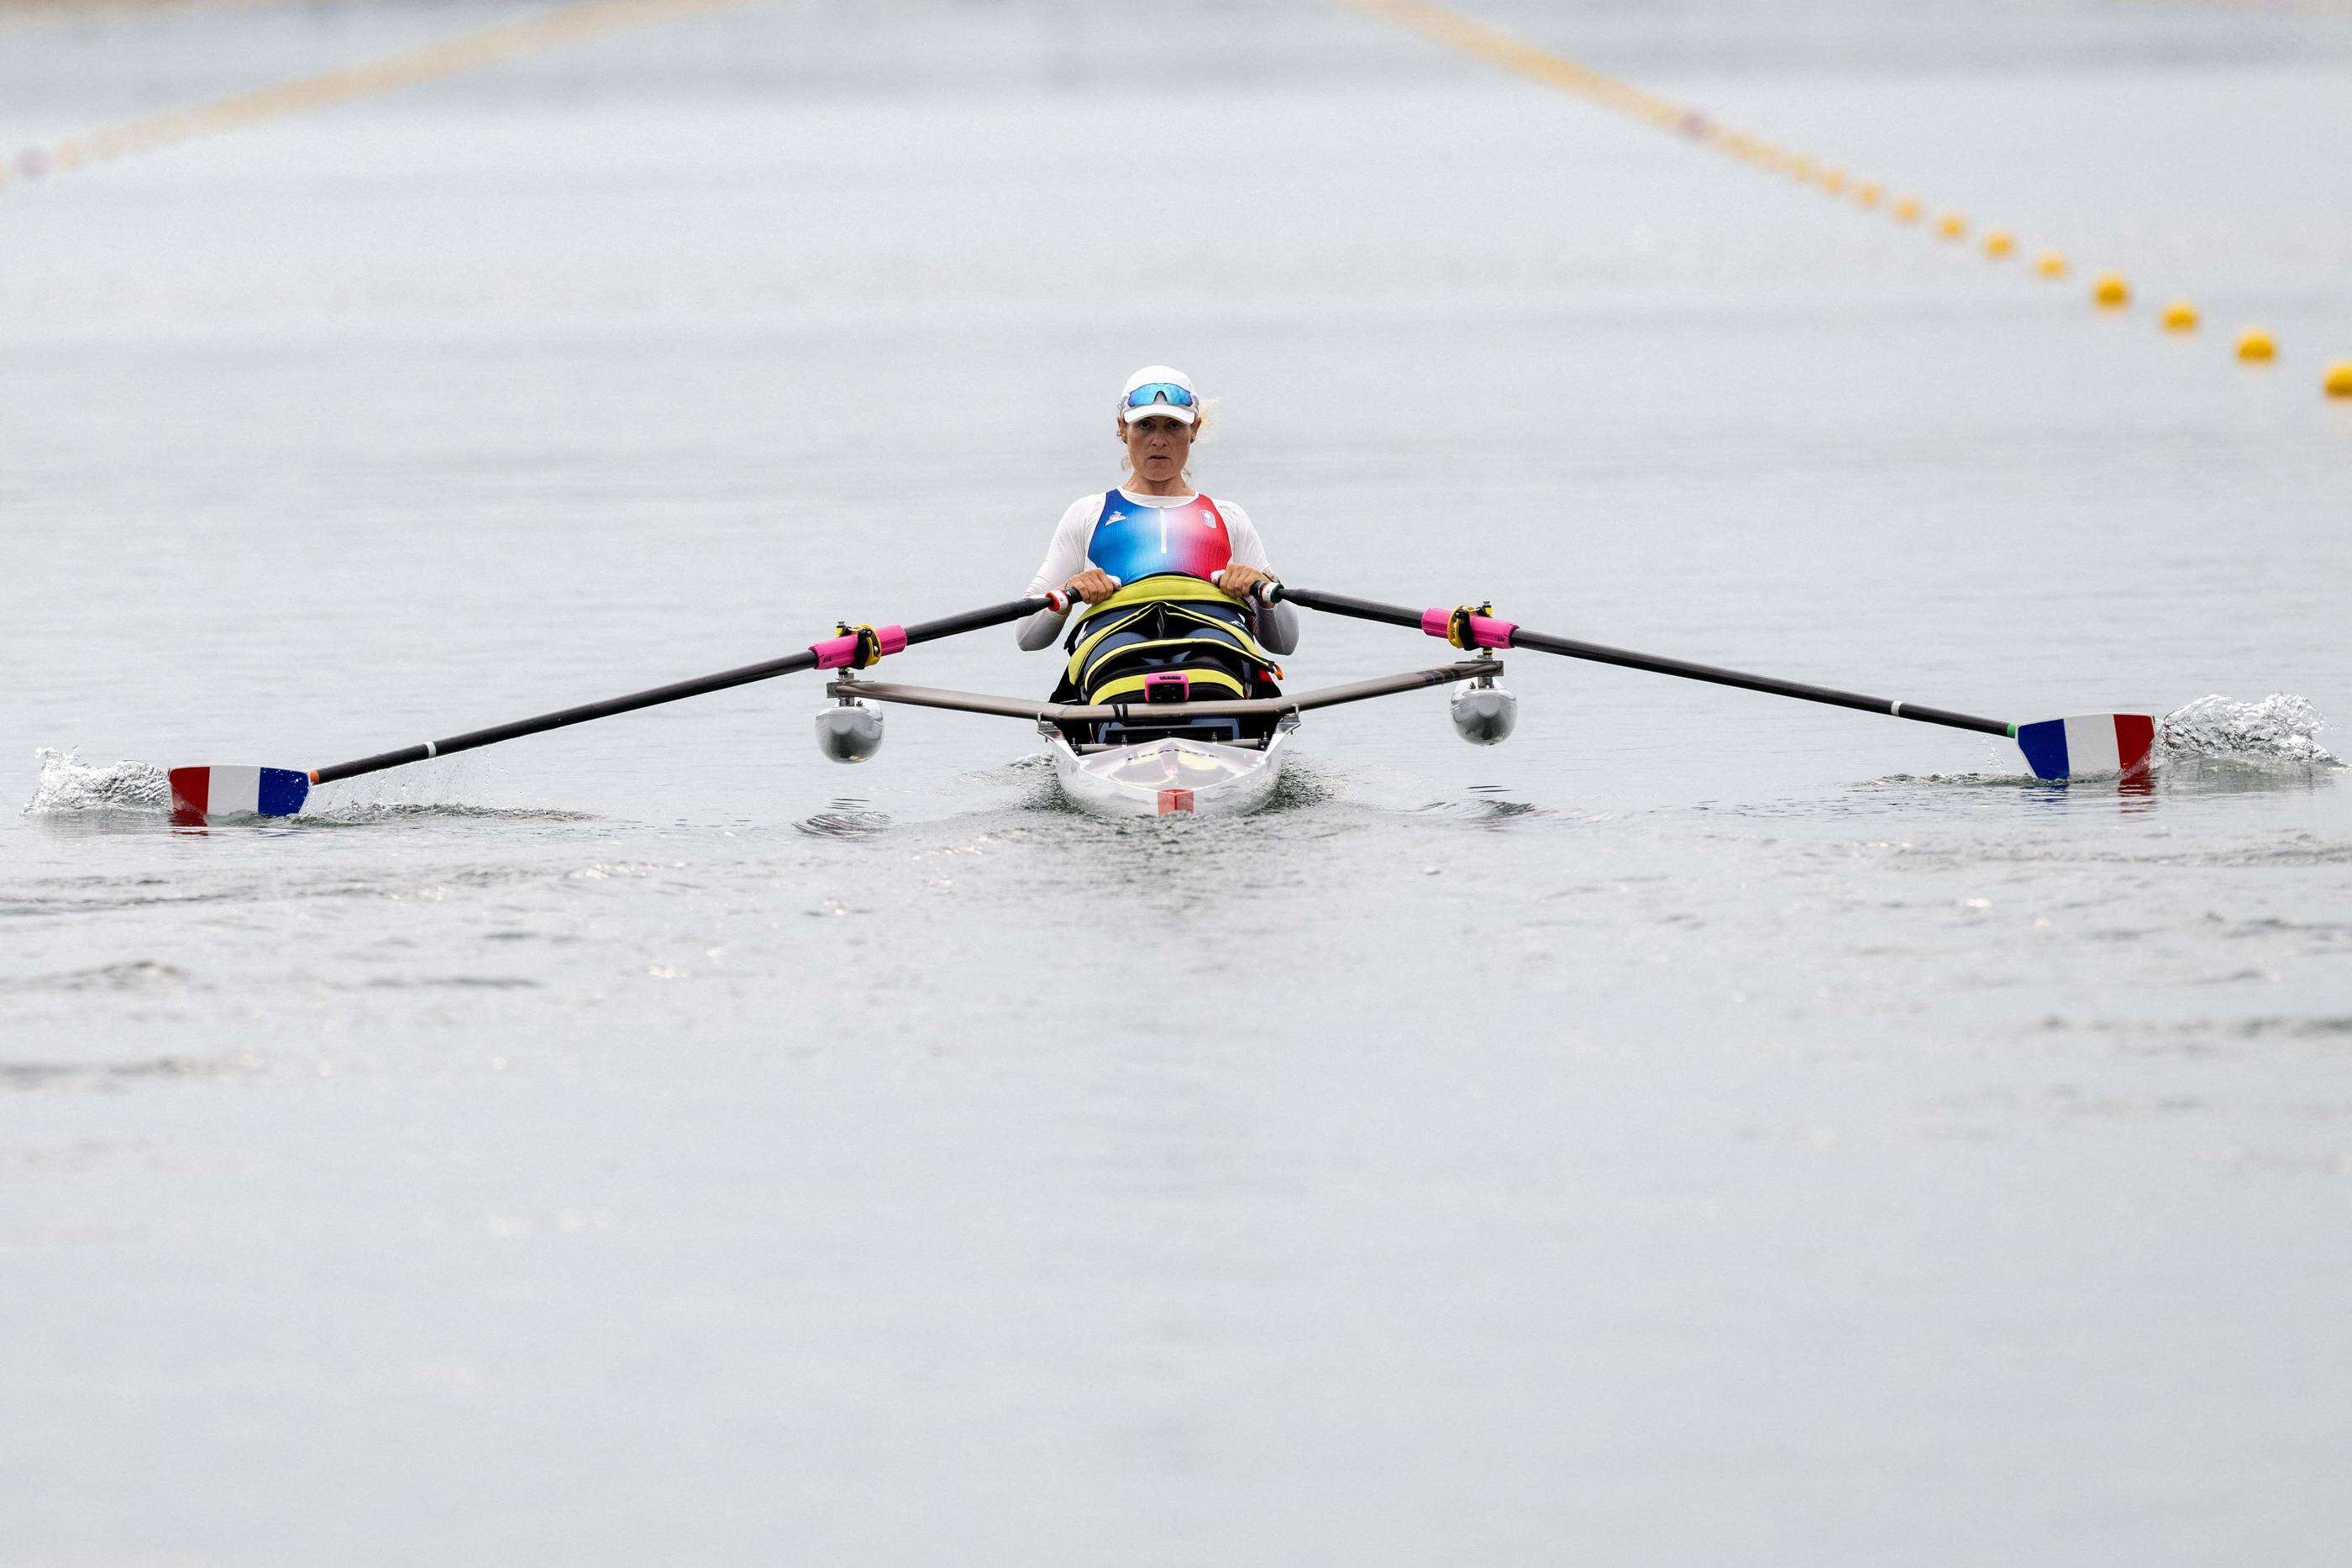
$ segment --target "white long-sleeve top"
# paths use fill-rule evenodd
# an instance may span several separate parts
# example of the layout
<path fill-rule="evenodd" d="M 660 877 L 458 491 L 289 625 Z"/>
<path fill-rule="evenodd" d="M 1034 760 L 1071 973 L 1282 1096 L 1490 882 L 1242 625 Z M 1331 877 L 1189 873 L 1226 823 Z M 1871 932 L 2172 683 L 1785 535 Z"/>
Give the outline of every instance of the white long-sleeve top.
<path fill-rule="evenodd" d="M 1087 549 L 1104 502 L 1098 491 L 1081 497 L 1070 505 L 1057 525 L 1044 558 L 1025 593 L 1028 597 L 1060 589 L 1091 563 Z M 1219 498 L 1214 504 L 1225 525 L 1231 562 L 1272 573 L 1264 545 L 1248 515 L 1239 505 Z M 1270 653 L 1287 656 L 1297 649 L 1298 624 L 1295 610 L 1286 603 L 1257 607 L 1256 638 Z M 1069 612 L 1047 609 L 1016 623 L 1018 644 L 1027 652 L 1050 647 L 1061 634 Z M 1121 488 L 1119 494 L 1127 501 L 1147 508 L 1181 506 L 1192 497 L 1142 495 Z"/>

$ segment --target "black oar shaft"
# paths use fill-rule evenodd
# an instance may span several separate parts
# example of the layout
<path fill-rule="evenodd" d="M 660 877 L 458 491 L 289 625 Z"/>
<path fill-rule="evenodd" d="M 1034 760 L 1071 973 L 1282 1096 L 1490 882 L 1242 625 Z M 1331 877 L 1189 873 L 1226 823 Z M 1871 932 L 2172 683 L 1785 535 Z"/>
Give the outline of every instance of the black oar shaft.
<path fill-rule="evenodd" d="M 1781 679 L 1517 629 L 1511 633 L 1511 646 L 1781 695 L 1798 699 L 2007 737 L 2012 727 L 2006 722 L 1838 689 Z"/>
<path fill-rule="evenodd" d="M 1279 591 L 1279 600 L 1330 613 L 1414 628 L 1422 626 L 1423 612 L 1343 595 L 1300 590 L 1283 584 Z"/>
<path fill-rule="evenodd" d="M 1509 632 L 1508 646 L 1685 678 L 2007 737 L 2014 734 L 2013 727 L 2003 721 L 1862 694 L 1641 653 L 1516 628 Z M 1425 626 L 1425 612 L 1346 596 L 1284 587 L 1278 598 L 1327 612 L 1415 628 Z"/>
<path fill-rule="evenodd" d="M 390 751 L 316 770 L 311 776 L 313 784 L 323 784 L 814 668 L 820 661 L 816 649 L 811 648 L 775 659 Z M 1043 598 L 1010 601 L 904 628 L 907 644 L 945 637 L 1018 619 L 1047 606 Z"/>
<path fill-rule="evenodd" d="M 1041 597 L 1010 601 L 911 625 L 905 627 L 906 641 L 909 644 L 942 638 L 1001 624 L 1027 616 L 1047 607 L 1050 601 Z"/>
<path fill-rule="evenodd" d="M 321 784 L 467 750 L 815 667 L 816 653 L 805 649 L 794 654 L 702 677 L 557 711 L 405 747 L 316 770 L 312 781 Z"/>

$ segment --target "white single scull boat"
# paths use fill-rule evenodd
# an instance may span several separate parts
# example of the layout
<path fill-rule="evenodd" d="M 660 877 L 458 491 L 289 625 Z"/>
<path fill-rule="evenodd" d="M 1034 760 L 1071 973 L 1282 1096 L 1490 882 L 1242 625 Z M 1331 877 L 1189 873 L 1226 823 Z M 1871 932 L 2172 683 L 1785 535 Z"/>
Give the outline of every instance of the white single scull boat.
<path fill-rule="evenodd" d="M 863 680 L 845 671 L 826 687 L 837 703 L 816 716 L 819 750 L 836 762 L 861 762 L 878 749 L 883 733 L 881 702 L 1033 719 L 1046 740 L 1065 797 L 1084 810 L 1108 817 L 1239 815 L 1263 807 L 1277 785 L 1289 740 L 1305 711 L 1449 684 L 1459 685 L 1452 706 L 1457 729 L 1477 744 L 1492 744 L 1510 732 L 1513 698 L 1495 684 L 1504 666 L 1490 652 L 1446 665 L 1292 695 L 1244 699 L 1061 704 Z M 1235 719 L 1264 732 L 1212 741 L 1181 732 L 1202 719 Z M 1116 741 L 1091 740 L 1090 732 L 1116 726 Z"/>

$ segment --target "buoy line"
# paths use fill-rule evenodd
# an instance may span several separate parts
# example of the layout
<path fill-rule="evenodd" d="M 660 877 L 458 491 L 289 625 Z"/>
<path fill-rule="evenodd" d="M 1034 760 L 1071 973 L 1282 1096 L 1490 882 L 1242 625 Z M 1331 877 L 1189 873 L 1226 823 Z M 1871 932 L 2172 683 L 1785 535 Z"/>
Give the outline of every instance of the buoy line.
<path fill-rule="evenodd" d="M 393 91 L 628 28 L 736 7 L 753 0 L 585 0 L 411 48 L 371 61 L 268 86 L 194 106 L 154 113 L 24 149 L 0 165 L 0 188 L 211 134 Z"/>
<path fill-rule="evenodd" d="M 1929 205 L 1917 195 L 1900 192 L 1888 195 L 1889 187 L 1774 143 L 1764 137 L 1717 120 L 1702 111 L 1613 77 L 1427 0 L 1338 0 L 1353 10 L 1390 22 L 1539 83 L 1698 143 L 1769 172 L 1780 174 L 1869 212 L 1882 206 L 1896 223 L 1914 225 L 1930 218 Z M 2249 325 L 2236 340 L 2236 358 L 2250 366 L 2271 363 L 2280 353 L 2276 339 L 2264 326 Z M 2129 309 L 2132 295 L 2128 279 L 2108 270 L 2095 277 L 2089 297 L 2102 313 Z M 2200 316 L 2192 301 L 2177 297 L 2164 304 L 2158 320 L 2166 333 L 2186 335 L 2199 330 Z M 1958 211 L 1937 210 L 1925 227 L 1946 243 L 1964 242 L 1969 234 L 1969 219 Z M 1999 262 L 2016 253 L 2020 243 L 2013 230 L 1996 228 L 1985 232 L 1979 249 L 1988 260 Z M 2352 359 L 2329 363 L 2323 371 L 2321 388 L 2329 397 L 2352 397 Z M 2063 281 L 2073 268 L 2063 254 L 2044 248 L 2033 257 L 2033 272 L 2044 281 Z"/>
<path fill-rule="evenodd" d="M 291 4 L 296 0 L 54 0 L 48 4 L 16 6 L 0 12 L 0 33 L 42 26 L 112 22 L 206 12 L 254 10 Z M 322 0 L 302 0 L 314 6 Z"/>

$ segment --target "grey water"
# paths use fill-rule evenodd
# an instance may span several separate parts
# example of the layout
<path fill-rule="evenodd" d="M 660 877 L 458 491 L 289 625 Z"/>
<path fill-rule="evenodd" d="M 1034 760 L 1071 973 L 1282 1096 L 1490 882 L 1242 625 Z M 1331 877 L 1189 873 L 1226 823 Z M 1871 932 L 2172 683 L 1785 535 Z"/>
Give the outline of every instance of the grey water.
<path fill-rule="evenodd" d="M 2352 704 L 2352 405 L 2319 396 L 2321 362 L 2352 356 L 2352 23 L 2326 10 L 2147 4 L 1479 5 L 1483 18 L 2074 261 L 2062 285 L 1771 177 L 1342 6 L 772 3 L 695 16 L 0 190 L 0 1563 L 2334 1561 L 2351 1525 L 2352 783 L 2326 750 Z M 1517 653 L 1508 745 L 1461 746 L 1435 691 L 1311 716 L 1276 809 L 1242 820 L 1112 824 L 1066 809 L 1024 726 L 907 708 L 873 762 L 835 768 L 810 743 L 820 682 L 798 676 L 331 788 L 293 824 L 170 831 L 159 769 L 204 760 L 306 767 L 767 657 L 850 621 L 916 621 L 1017 594 L 1065 505 L 1117 479 L 1108 407 L 1130 369 L 1181 365 L 1218 402 L 1195 476 L 1251 511 L 1288 581 L 1417 605 L 1487 599 L 1529 627 L 2017 719 L 2126 708 L 2172 716 L 2154 779 L 2042 786 L 1990 738 Z M 0 11 L 0 152 L 415 47 L 521 7 L 371 4 Z M 1042 695 L 1053 667 L 992 631 L 892 660 L 895 679 Z M 1319 685 L 1436 662 L 1425 638 L 1314 619 L 1289 675 Z M 2112 266 L 2139 290 L 2132 311 L 2095 313 L 2085 280 Z M 2243 368 L 2229 342 L 2259 321 L 2283 357 Z M 2206 312 L 2189 337 L 2150 319 L 2176 293 Z"/>

